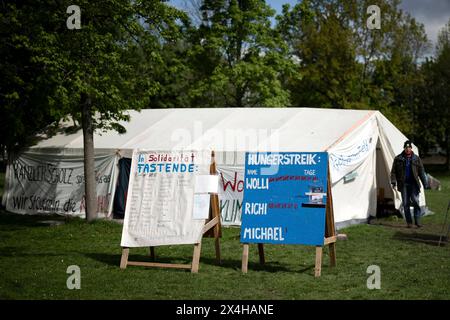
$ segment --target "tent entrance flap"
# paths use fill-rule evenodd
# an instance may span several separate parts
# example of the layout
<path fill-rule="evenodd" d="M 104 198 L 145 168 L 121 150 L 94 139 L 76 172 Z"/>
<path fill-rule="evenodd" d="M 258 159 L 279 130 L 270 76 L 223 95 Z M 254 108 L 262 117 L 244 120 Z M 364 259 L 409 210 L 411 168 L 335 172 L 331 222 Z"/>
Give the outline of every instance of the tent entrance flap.
<path fill-rule="evenodd" d="M 128 189 L 130 172 L 131 164 L 131 158 L 121 158 L 118 164 L 119 168 L 119 172 L 117 180 L 116 190 L 114 198 L 113 211 L 113 219 L 124 219 L 127 193 Z"/>
<path fill-rule="evenodd" d="M 377 206 L 376 215 L 378 218 L 382 217 L 386 217 L 396 213 L 394 199 L 394 193 L 391 187 L 389 179 L 390 179 L 390 172 L 388 164 L 381 145 L 380 141 L 378 139 L 376 149 L 376 176 L 377 198 Z"/>

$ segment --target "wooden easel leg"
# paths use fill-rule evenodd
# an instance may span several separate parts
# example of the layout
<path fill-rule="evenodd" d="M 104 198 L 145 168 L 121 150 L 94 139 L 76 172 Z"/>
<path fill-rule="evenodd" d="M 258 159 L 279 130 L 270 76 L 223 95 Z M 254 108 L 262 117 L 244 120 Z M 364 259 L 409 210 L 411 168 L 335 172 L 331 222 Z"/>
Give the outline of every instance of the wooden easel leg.
<path fill-rule="evenodd" d="M 315 269 L 315 277 L 320 277 L 321 273 L 322 255 L 322 246 L 316 246 L 316 252 Z"/>
<path fill-rule="evenodd" d="M 262 243 L 258 243 L 258 247 L 259 259 L 261 265 L 265 264 L 264 247 Z"/>
<path fill-rule="evenodd" d="M 155 249 L 152 245 L 150 248 L 150 255 L 151 261 L 155 261 Z"/>
<path fill-rule="evenodd" d="M 330 263 L 330 267 L 335 267 L 336 265 L 336 243 L 333 243 L 329 244 L 329 251 Z"/>
<path fill-rule="evenodd" d="M 220 266 L 221 262 L 221 257 L 220 246 L 219 229 L 219 224 L 217 224 L 214 228 L 215 245 L 216 255 L 216 261 Z"/>
<path fill-rule="evenodd" d="M 199 268 L 199 264 L 201 248 L 201 242 L 196 244 L 195 243 L 194 248 L 192 264 L 191 272 L 194 273 L 198 273 Z"/>
<path fill-rule="evenodd" d="M 129 248 L 122 248 L 122 254 L 121 258 L 120 267 L 121 269 L 125 269 L 127 265 L 128 261 L 129 252 Z"/>
<path fill-rule="evenodd" d="M 247 273 L 248 269 L 248 265 L 249 251 L 249 244 L 243 244 L 243 248 L 242 263 L 242 271 L 243 273 Z"/>

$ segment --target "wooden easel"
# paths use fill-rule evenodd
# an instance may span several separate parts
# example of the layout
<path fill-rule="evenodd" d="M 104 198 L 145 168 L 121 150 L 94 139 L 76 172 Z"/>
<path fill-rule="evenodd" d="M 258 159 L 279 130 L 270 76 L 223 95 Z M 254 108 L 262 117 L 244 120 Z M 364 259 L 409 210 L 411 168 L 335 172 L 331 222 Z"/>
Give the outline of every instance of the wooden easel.
<path fill-rule="evenodd" d="M 128 259 L 130 247 L 122 247 L 122 253 L 120 265 L 120 269 L 125 269 L 128 265 L 135 266 L 169 268 L 186 269 L 190 269 L 192 273 L 198 273 L 201 248 L 201 239 L 199 243 L 194 244 L 194 248 L 192 262 L 191 264 L 180 264 L 160 263 L 154 262 L 156 257 L 155 254 L 155 247 L 149 247 L 150 251 L 150 257 L 153 262 L 129 261 Z M 213 235 L 215 239 L 216 260 L 219 265 L 221 263 L 220 252 L 220 238 L 221 232 L 220 215 L 220 211 L 218 198 L 218 194 L 210 194 L 210 211 L 208 220 L 206 221 L 202 231 L 202 238 L 209 231 L 213 231 Z M 216 174 L 215 155 L 213 150 L 212 155 L 212 161 L 210 167 L 210 174 Z"/>
<path fill-rule="evenodd" d="M 325 231 L 324 244 L 316 246 L 315 271 L 315 277 L 320 277 L 321 273 L 322 262 L 323 246 L 329 245 L 330 267 L 336 267 L 336 245 L 337 237 L 335 232 L 335 228 L 333 207 L 330 176 L 328 171 L 328 178 L 327 197 L 326 210 Z M 242 268 L 242 272 L 247 274 L 248 270 L 249 243 L 243 243 Z M 264 247 L 263 243 L 258 243 L 258 249 L 260 265 L 265 263 L 264 251 Z"/>
<path fill-rule="evenodd" d="M 328 169 L 328 176 L 327 199 L 326 210 L 325 231 L 325 235 L 324 242 L 323 246 L 317 246 L 316 247 L 315 273 L 315 277 L 320 277 L 321 273 L 323 247 L 324 246 L 328 245 L 329 247 L 330 267 L 336 267 L 336 244 L 337 238 L 335 230 L 334 214 L 333 207 L 332 193 L 331 188 L 331 182 L 330 175 Z"/>

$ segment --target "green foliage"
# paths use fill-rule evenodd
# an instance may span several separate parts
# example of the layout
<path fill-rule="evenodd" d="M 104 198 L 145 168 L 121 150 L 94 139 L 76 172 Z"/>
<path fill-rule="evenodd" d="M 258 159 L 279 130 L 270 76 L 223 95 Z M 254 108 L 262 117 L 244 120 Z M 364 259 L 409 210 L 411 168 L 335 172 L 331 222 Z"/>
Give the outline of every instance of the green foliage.
<path fill-rule="evenodd" d="M 343 108 L 350 100 L 357 64 L 355 58 L 355 50 L 348 21 L 343 14 L 344 7 L 337 1 L 322 2 L 318 1 L 304 1 L 290 9 L 289 5 L 283 8 L 283 15 L 278 17 L 278 29 L 289 45 L 292 54 L 299 61 L 298 68 L 298 76 L 290 79 L 289 86 L 291 92 L 295 92 L 292 105 L 302 107 L 326 107 Z"/>
<path fill-rule="evenodd" d="M 120 129 L 116 123 L 127 118 L 123 111 L 129 109 L 139 109 L 148 106 L 149 98 L 159 90 L 160 84 L 152 77 L 152 67 L 162 62 L 161 51 L 163 44 L 175 40 L 179 35 L 178 20 L 186 19 L 186 15 L 161 1 L 122 1 L 118 0 L 94 1 L 79 0 L 77 4 L 81 10 L 81 29 L 69 30 L 65 24 L 69 14 L 65 11 L 72 1 L 41 0 L 37 1 L 10 2 L 4 3 L 0 18 L 2 28 L 5 32 L 1 39 L 2 75 L 0 90 L 2 124 L 1 129 L 2 140 L 0 144 L 5 145 L 12 151 L 12 147 L 26 145 L 28 136 L 32 136 L 50 123 L 70 115 L 80 122 L 82 109 L 88 101 L 94 128 L 105 129 Z"/>
<path fill-rule="evenodd" d="M 25 126 L 19 130 L 11 129 L 12 135 L 6 136 L 0 145 L 7 147 L 9 156 L 14 146 L 22 147 L 26 144 L 18 138 L 35 133 L 51 120 L 59 120 L 69 115 L 81 122 L 83 130 L 86 207 L 86 215 L 89 222 L 96 218 L 96 203 L 94 172 L 94 147 L 93 134 L 96 129 L 113 129 L 123 132 L 124 128 L 117 123 L 122 120 L 129 120 L 124 110 L 133 109 L 138 110 L 148 105 L 150 96 L 154 95 L 159 88 L 159 84 L 152 76 L 152 65 L 161 63 L 161 48 L 163 44 L 176 38 L 178 34 L 177 18 L 185 18 L 184 14 L 160 1 L 125 1 L 119 0 L 97 1 L 79 0 L 77 4 L 81 11 L 81 29 L 70 29 L 66 23 L 68 16 L 66 11 L 72 3 L 68 0 L 43 0 L 39 1 L 27 1 L 17 4 L 5 4 L 7 11 L 1 16 L 2 24 L 8 25 L 8 20 L 14 23 L 11 32 L 5 42 L 7 59 L 5 64 L 8 69 L 6 84 L 13 78 L 13 85 L 4 92 L 5 106 L 2 111 L 10 118 L 13 125 L 23 123 L 25 118 L 31 115 L 27 109 L 37 110 L 37 124 Z M 31 71 L 31 80 L 15 79 L 15 68 L 27 70 L 30 64 L 37 69 Z M 36 101 L 32 99 L 28 100 L 20 97 L 19 90 L 27 92 L 30 85 L 37 97 Z M 24 49 L 26 55 L 25 59 L 15 59 L 17 48 Z M 19 106 L 21 112 L 14 114 L 12 110 L 19 100 L 24 104 Z M 22 136 L 16 137 L 16 132 Z"/>
<path fill-rule="evenodd" d="M 56 79 L 46 76 L 46 66 L 36 59 L 38 38 L 44 28 L 48 27 L 48 22 L 44 17 L 43 13 L 38 10 L 38 5 L 20 5 L 13 2 L 3 2 L 0 13 L 0 28 L 2 36 L 0 38 L 0 69 L 2 73 L 0 80 L 0 143 L 3 157 L 6 148 L 11 153 L 28 144 L 30 140 L 38 131 L 46 126 L 57 118 L 49 105 L 53 96 L 57 95 L 56 84 Z"/>
<path fill-rule="evenodd" d="M 284 88 L 282 75 L 289 71 L 293 64 L 288 58 L 286 48 L 280 36 L 271 27 L 269 18 L 273 16 L 275 12 L 262 0 L 238 0 L 216 1 L 205 0 L 201 8 L 203 19 L 201 25 L 190 33 L 189 60 L 192 64 L 193 74 L 193 84 L 189 92 L 193 105 L 201 106 L 220 107 L 281 107 L 289 104 L 289 92 Z"/>
<path fill-rule="evenodd" d="M 410 16 L 399 9 L 400 1 L 394 0 L 366 1 L 316 0 L 305 0 L 293 7 L 285 6 L 278 20 L 277 28 L 289 46 L 291 52 L 299 61 L 297 77 L 289 79 L 288 87 L 292 93 L 292 105 L 303 107 L 322 107 L 364 109 L 376 109 L 381 111 L 408 136 L 412 131 L 412 111 L 414 107 L 413 88 L 417 79 L 418 60 L 427 44 L 424 27 Z M 369 30 L 365 24 L 368 18 L 367 7 L 372 4 L 376 4 L 380 7 L 382 14 L 381 30 Z"/>
<path fill-rule="evenodd" d="M 415 92 L 414 96 L 417 101 L 414 117 L 416 124 L 414 134 L 415 139 L 423 146 L 425 152 L 432 147 L 439 146 L 446 152 L 447 162 L 447 167 L 450 168 L 450 82 L 450 20 L 445 27 L 440 31 L 436 50 L 437 54 L 436 59 L 428 59 L 422 64 L 418 78 L 420 82 L 413 88 Z"/>
<path fill-rule="evenodd" d="M 450 168 L 450 18 L 446 25 L 440 32 L 437 45 L 438 55 L 436 59 L 435 71 L 436 79 L 436 93 L 434 96 L 434 105 L 435 107 L 433 111 L 436 115 L 440 115 L 440 119 L 434 124 L 438 127 L 436 137 L 438 143 L 446 152 L 447 163 L 447 168 Z"/>
<path fill-rule="evenodd" d="M 423 25 L 399 8 L 401 0 L 304 0 L 293 6 L 285 5 L 274 26 L 270 23 L 275 13 L 264 0 L 191 0 L 191 17 L 161 1 L 77 1 L 81 10 L 81 30 L 69 30 L 66 26 L 68 0 L 40 0 L 3 3 L 0 12 L 0 48 L 2 76 L 0 80 L 0 152 L 13 151 L 34 142 L 35 133 L 70 115 L 75 123 L 73 130 L 80 128 L 82 107 L 88 107 L 96 129 L 124 130 L 116 123 L 126 119 L 125 109 L 191 107 L 318 107 L 380 110 L 424 151 L 438 145 L 449 153 L 449 73 L 449 25 L 440 34 L 435 58 L 424 62 L 423 53 L 428 45 Z M 382 12 L 381 30 L 367 29 L 367 6 L 377 4 Z"/>
<path fill-rule="evenodd" d="M 122 112 L 127 109 L 139 109 L 148 105 L 149 97 L 158 90 L 159 84 L 151 77 L 151 65 L 161 63 L 160 53 L 161 41 L 175 37 L 177 28 L 174 21 L 180 13 L 158 1 L 115 1 L 97 2 L 85 1 L 78 4 L 82 10 L 82 30 L 73 30 L 65 29 L 58 32 L 53 31 L 47 36 L 54 40 L 50 50 L 54 50 L 51 64 L 57 64 L 58 68 L 65 71 L 64 80 L 61 84 L 61 92 L 60 103 L 64 102 L 68 112 L 76 115 L 80 113 L 80 106 L 84 105 L 83 95 L 88 96 L 91 102 L 91 111 L 94 118 L 96 128 L 111 128 L 108 123 L 127 119 Z"/>

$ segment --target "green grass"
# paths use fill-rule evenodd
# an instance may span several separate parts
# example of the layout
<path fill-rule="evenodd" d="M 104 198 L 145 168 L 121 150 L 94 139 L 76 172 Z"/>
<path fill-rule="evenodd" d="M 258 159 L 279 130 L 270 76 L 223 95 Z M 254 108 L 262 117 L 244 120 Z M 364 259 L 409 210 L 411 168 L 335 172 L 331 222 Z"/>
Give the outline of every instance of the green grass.
<path fill-rule="evenodd" d="M 0 299 L 237 299 L 450 299 L 450 244 L 438 247 L 435 242 L 441 229 L 450 193 L 450 175 L 437 176 L 443 184 L 442 191 L 427 191 L 428 206 L 436 214 L 423 218 L 424 229 L 406 229 L 403 222 L 391 218 L 377 221 L 372 225 L 357 225 L 339 231 L 348 235 L 348 240 L 337 241 L 337 268 L 329 268 L 326 248 L 321 278 L 314 278 L 315 247 L 280 245 L 265 245 L 266 265 L 259 265 L 256 245 L 250 246 L 249 271 L 245 276 L 240 270 L 242 250 L 239 240 L 239 229 L 225 227 L 221 241 L 222 266 L 215 265 L 214 240 L 206 237 L 203 241 L 199 274 L 193 274 L 183 270 L 135 267 L 131 266 L 124 270 L 119 269 L 121 252 L 120 243 L 122 226 L 114 222 L 100 220 L 89 225 L 80 219 L 66 219 L 62 217 L 15 215 L 2 211 L 0 215 Z M 189 264 L 193 251 L 193 245 L 156 247 L 157 261 Z M 69 265 L 78 265 L 81 270 L 81 290 L 69 290 L 66 286 L 68 275 L 66 271 Z M 381 269 L 381 290 L 368 290 L 366 284 L 369 276 L 366 272 L 369 265 L 378 265 Z M 147 249 L 141 248 L 130 250 L 130 260 L 149 260 Z M 49 226 L 42 222 L 50 219 L 65 222 L 57 226 Z"/>

